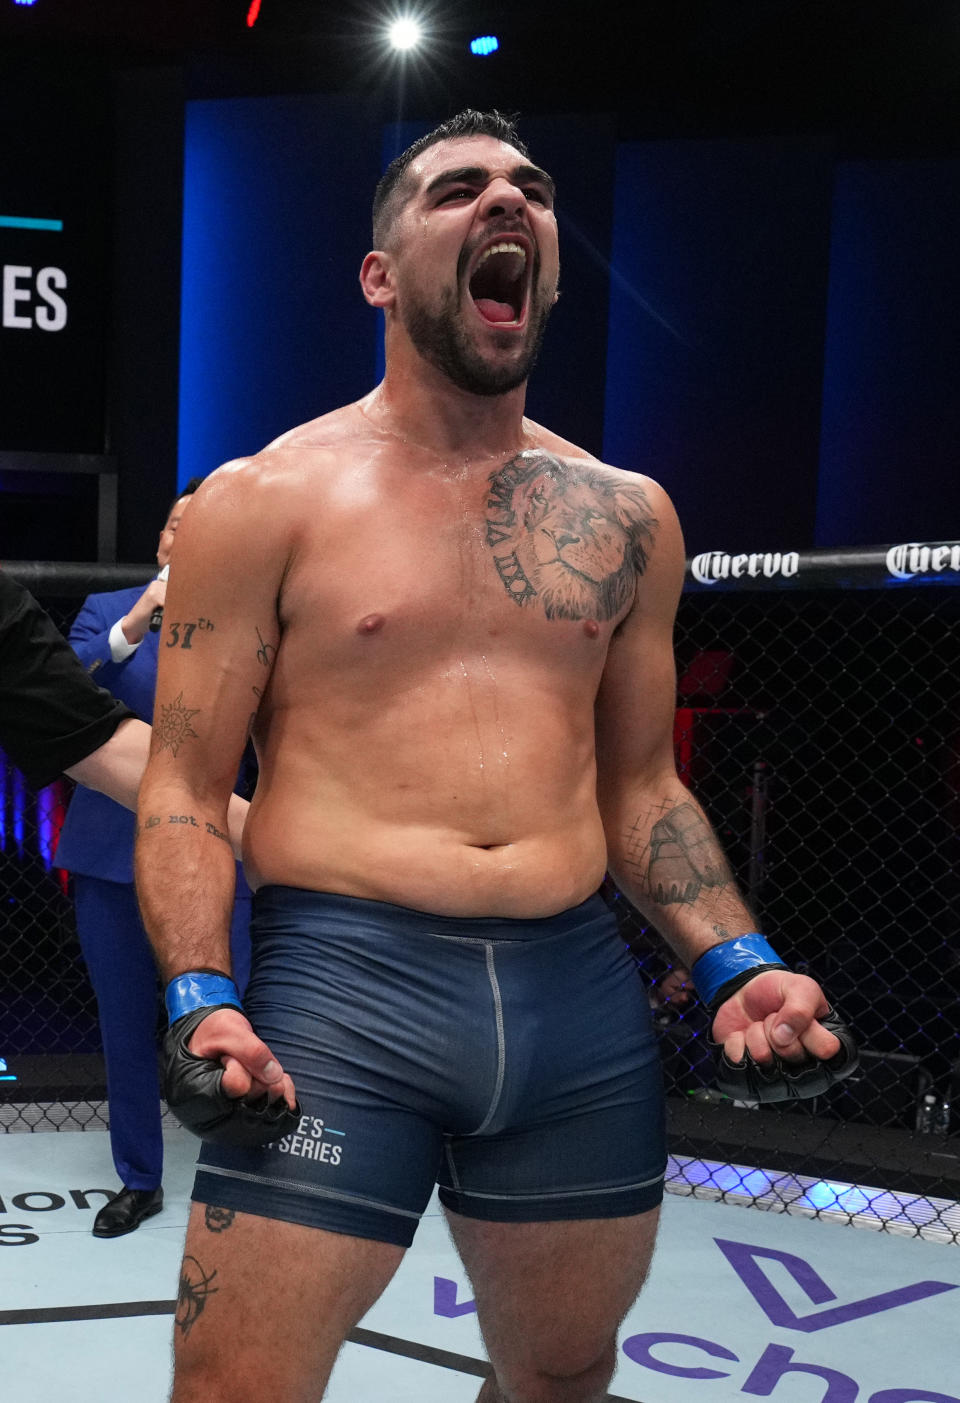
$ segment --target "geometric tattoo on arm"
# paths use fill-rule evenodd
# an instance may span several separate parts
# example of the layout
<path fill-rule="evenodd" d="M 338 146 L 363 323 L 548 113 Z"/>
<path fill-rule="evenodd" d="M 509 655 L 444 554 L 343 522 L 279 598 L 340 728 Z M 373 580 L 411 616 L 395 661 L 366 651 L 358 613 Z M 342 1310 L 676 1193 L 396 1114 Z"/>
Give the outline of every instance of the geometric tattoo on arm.
<path fill-rule="evenodd" d="M 638 823 L 628 837 L 628 865 L 640 879 L 645 894 L 659 905 L 694 904 L 705 888 L 723 888 L 732 881 L 732 875 L 711 828 L 692 803 L 681 803 L 672 807 L 649 827 L 649 839 L 644 843 L 641 836 L 647 831 L 647 823 Z"/>
<path fill-rule="evenodd" d="M 195 1257 L 185 1256 L 183 1262 L 175 1316 L 175 1324 L 185 1338 L 203 1311 L 210 1296 L 219 1289 L 211 1284 L 218 1273 L 214 1271 L 207 1275 Z"/>
<path fill-rule="evenodd" d="M 199 709 L 188 709 L 183 704 L 182 691 L 170 705 L 161 705 L 159 720 L 155 717 L 153 725 L 156 749 L 161 750 L 170 747 L 176 757 L 182 743 L 189 738 L 198 738 L 190 724 L 192 717 L 199 713 Z"/>

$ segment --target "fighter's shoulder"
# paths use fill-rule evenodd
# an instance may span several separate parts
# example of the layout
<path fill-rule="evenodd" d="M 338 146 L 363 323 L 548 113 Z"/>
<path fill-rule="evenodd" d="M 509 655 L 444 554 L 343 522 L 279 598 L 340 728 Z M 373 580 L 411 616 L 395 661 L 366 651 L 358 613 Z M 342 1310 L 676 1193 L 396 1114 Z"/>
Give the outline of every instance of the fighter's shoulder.
<path fill-rule="evenodd" d="M 605 462 L 578 445 L 561 437 L 540 425 L 528 421 L 528 428 L 538 448 L 561 459 L 571 467 L 582 466 L 602 476 L 612 487 L 645 499 L 653 516 L 658 520 L 662 517 L 670 529 L 678 528 L 676 513 L 668 493 L 657 480 L 640 471 L 616 466 Z"/>
<path fill-rule="evenodd" d="M 197 490 L 197 507 L 203 506 L 204 513 L 215 516 L 233 505 L 248 511 L 257 511 L 269 501 L 271 518 L 280 519 L 286 506 L 293 510 L 302 509 L 304 493 L 314 494 L 321 489 L 325 477 L 333 472 L 342 455 L 336 442 L 304 441 L 297 439 L 295 430 L 251 455 L 228 461 L 211 473 Z"/>
<path fill-rule="evenodd" d="M 288 430 L 267 445 L 265 451 L 313 451 L 334 450 L 360 435 L 366 426 L 358 402 L 338 408 Z"/>

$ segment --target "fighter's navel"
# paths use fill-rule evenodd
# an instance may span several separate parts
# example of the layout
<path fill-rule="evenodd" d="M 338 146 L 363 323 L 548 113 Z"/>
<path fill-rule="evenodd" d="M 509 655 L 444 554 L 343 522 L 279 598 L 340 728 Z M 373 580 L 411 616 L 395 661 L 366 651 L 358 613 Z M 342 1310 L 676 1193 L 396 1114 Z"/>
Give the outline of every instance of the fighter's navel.
<path fill-rule="evenodd" d="M 375 633 L 383 627 L 385 623 L 385 616 L 375 613 L 366 616 L 360 621 L 357 627 L 357 632 L 363 635 L 367 635 Z"/>
<path fill-rule="evenodd" d="M 596 638 L 600 632 L 600 627 L 598 622 L 592 619 L 584 620 L 583 630 L 586 635 L 591 638 Z"/>

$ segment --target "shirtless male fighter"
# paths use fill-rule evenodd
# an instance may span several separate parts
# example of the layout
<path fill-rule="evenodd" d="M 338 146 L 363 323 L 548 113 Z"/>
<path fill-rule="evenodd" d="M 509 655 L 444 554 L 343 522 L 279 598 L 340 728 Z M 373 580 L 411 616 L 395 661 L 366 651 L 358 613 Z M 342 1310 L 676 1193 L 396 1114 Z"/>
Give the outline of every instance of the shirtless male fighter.
<path fill-rule="evenodd" d="M 175 1334 L 174 1403 L 317 1403 L 343 1341 L 393 1276 L 435 1184 L 471 1281 L 493 1372 L 480 1389 L 481 1403 L 591 1403 L 604 1397 L 615 1363 L 615 1331 L 643 1284 L 654 1242 L 665 1164 L 661 1076 L 645 993 L 598 889 L 607 869 L 692 971 L 733 1075 L 758 1100 L 820 1088 L 855 1055 L 815 981 L 787 971 L 758 934 L 702 811 L 676 776 L 672 745 L 675 687 L 671 631 L 685 564 L 680 531 L 667 495 L 650 479 L 611 468 L 523 416 L 525 385 L 558 285 L 554 186 L 500 115 L 466 112 L 415 144 L 383 176 L 374 203 L 374 245 L 359 274 L 365 299 L 386 313 L 386 379 L 364 399 L 292 431 L 253 458 L 222 467 L 199 490 L 182 524 L 167 596 L 152 757 L 141 793 L 138 895 L 168 990 L 168 1098 L 192 1129 L 205 1130 L 186 1245 Z M 227 941 L 234 861 L 222 837 L 226 800 L 251 725 L 261 770 L 244 837 L 245 865 L 255 896 L 253 972 L 242 1010 L 230 982 Z"/>

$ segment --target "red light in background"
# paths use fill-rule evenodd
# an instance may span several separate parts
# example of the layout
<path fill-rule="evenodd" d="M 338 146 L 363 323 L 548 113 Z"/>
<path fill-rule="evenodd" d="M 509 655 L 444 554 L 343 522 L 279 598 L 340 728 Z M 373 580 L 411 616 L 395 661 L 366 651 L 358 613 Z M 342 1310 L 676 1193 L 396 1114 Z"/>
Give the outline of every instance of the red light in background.
<path fill-rule="evenodd" d="M 252 28 L 256 22 L 260 11 L 262 0 L 252 0 L 247 13 L 246 20 L 247 27 Z"/>

